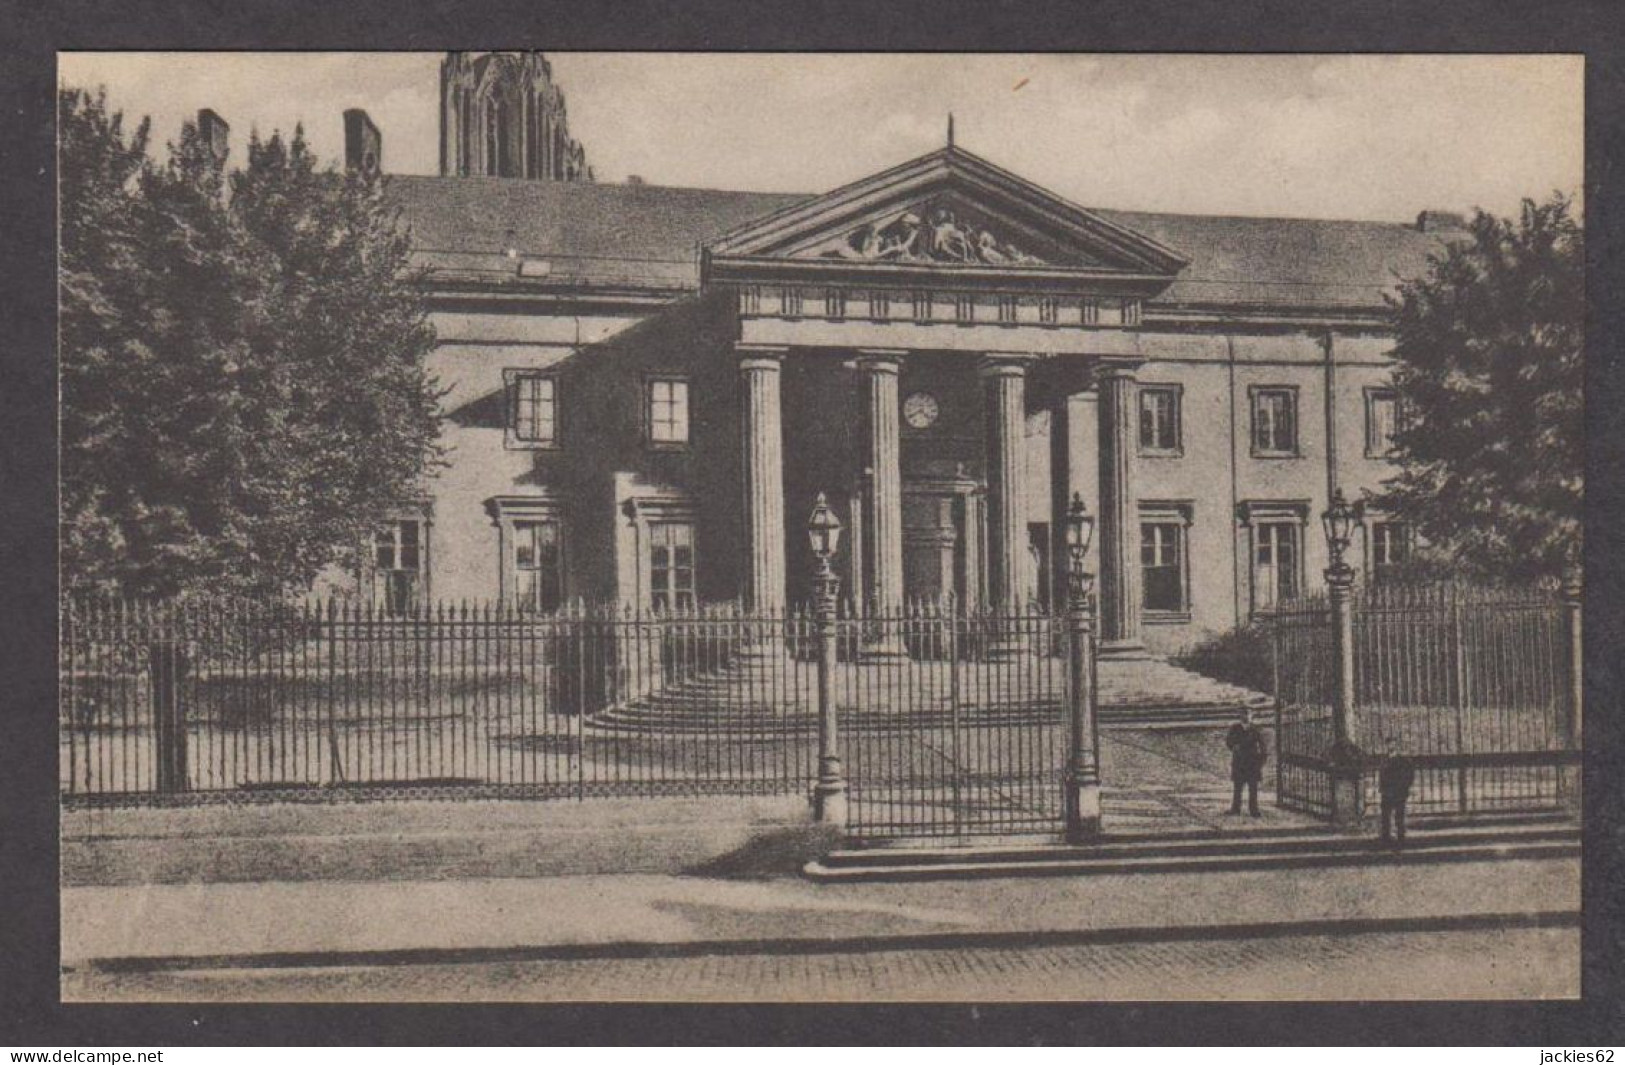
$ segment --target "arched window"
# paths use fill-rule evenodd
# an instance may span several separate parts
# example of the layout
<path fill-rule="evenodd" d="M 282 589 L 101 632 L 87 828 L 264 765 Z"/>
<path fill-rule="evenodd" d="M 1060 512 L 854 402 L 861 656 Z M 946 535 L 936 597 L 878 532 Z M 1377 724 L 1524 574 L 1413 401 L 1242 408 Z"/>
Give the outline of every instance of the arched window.
<path fill-rule="evenodd" d="M 500 176 L 506 173 L 507 153 L 505 149 L 506 117 L 503 101 L 493 94 L 487 98 L 485 110 L 485 162 L 484 171 L 487 175 Z"/>

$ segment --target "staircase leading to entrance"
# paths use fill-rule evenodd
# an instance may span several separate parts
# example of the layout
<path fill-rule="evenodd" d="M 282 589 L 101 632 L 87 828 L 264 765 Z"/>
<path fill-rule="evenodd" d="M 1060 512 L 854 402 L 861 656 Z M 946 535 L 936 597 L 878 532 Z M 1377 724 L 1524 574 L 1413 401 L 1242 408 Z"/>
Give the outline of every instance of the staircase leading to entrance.
<path fill-rule="evenodd" d="M 764 674 L 759 668 L 739 665 L 721 668 L 612 707 L 590 718 L 587 728 L 610 733 L 699 733 L 765 737 L 810 731 L 814 726 L 814 675 L 810 664 L 786 662 L 782 675 Z M 1101 725 L 1106 728 L 1208 728 L 1231 724 L 1241 707 L 1268 708 L 1269 696 L 1214 680 L 1154 658 L 1132 660 L 1101 660 L 1098 665 Z M 946 723 L 952 713 L 946 682 L 919 665 L 843 665 L 838 691 L 864 693 L 863 727 L 926 727 Z M 974 683 L 966 681 L 959 711 L 981 724 L 1015 724 L 1059 719 L 1063 684 L 1056 661 L 1054 678 L 1045 690 L 1055 693 L 1052 699 L 1032 699 L 1032 683 L 1022 684 L 1022 699 L 1000 695 L 997 672 L 982 672 Z M 873 677 L 853 676 L 871 670 Z"/>

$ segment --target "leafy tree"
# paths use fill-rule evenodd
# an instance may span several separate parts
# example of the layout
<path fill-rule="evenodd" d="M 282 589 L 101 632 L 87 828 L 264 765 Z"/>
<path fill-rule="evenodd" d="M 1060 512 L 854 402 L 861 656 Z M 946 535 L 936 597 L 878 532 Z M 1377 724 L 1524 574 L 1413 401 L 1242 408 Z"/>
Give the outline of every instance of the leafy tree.
<path fill-rule="evenodd" d="M 434 342 L 408 251 L 375 178 L 321 168 L 301 134 L 250 140 L 246 165 L 231 173 L 189 123 L 161 166 L 144 157 L 145 126 L 129 140 L 101 97 L 66 88 L 60 93 L 64 174 L 76 174 L 63 188 L 62 352 L 64 573 L 70 585 L 163 595 L 199 588 L 251 594 L 301 590 L 327 565 L 352 565 L 355 550 L 391 507 L 420 493 L 422 477 L 438 459 L 438 391 L 424 364 Z"/>
<path fill-rule="evenodd" d="M 1407 417 L 1395 440 L 1400 471 L 1378 499 L 1392 515 L 1412 523 L 1433 552 L 1494 576 L 1524 578 L 1556 574 L 1580 538 L 1583 495 L 1583 367 L 1584 243 L 1568 199 L 1558 194 L 1543 204 L 1525 200 L 1518 220 L 1478 212 L 1470 225 L 1471 239 L 1453 243 L 1431 258 L 1426 276 L 1404 282 L 1391 302 L 1396 326 L 1396 382 Z"/>

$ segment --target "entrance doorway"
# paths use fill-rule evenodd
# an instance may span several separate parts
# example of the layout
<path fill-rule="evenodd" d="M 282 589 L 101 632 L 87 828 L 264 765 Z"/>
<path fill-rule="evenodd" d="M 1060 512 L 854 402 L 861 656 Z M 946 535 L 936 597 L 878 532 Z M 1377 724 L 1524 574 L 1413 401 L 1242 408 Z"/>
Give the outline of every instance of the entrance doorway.
<path fill-rule="evenodd" d="M 950 598 L 957 603 L 973 606 L 981 601 L 982 562 L 980 552 L 981 496 L 979 486 L 968 478 L 947 480 L 905 481 L 903 492 L 904 597 L 911 601 L 925 600 L 939 602 Z"/>

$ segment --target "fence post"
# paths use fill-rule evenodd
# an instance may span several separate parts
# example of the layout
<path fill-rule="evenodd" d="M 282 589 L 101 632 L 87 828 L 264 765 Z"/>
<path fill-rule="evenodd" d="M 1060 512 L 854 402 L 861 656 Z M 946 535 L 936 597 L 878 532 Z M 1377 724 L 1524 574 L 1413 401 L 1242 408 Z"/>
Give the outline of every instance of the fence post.
<path fill-rule="evenodd" d="M 186 670 L 185 633 L 176 633 L 176 607 L 172 604 L 152 620 L 159 631 L 149 645 L 150 680 L 154 718 L 155 786 L 158 793 L 171 794 L 186 791 L 188 754 L 184 704 L 181 694 L 181 683 Z"/>
<path fill-rule="evenodd" d="M 818 644 L 817 703 L 819 738 L 818 778 L 813 789 L 814 820 L 844 828 L 848 822 L 847 788 L 839 746 L 838 724 L 833 680 L 837 662 L 837 623 L 836 619 L 839 579 L 833 572 L 828 556 L 820 557 L 815 582 L 817 640 Z"/>
<path fill-rule="evenodd" d="M 1572 749 L 1579 748 L 1583 735 L 1583 671 L 1582 654 L 1583 634 L 1582 629 L 1583 579 L 1580 564 L 1575 560 L 1565 568 L 1561 593 L 1565 614 L 1567 711 L 1564 736 L 1567 746 Z"/>
<path fill-rule="evenodd" d="M 1364 819 L 1364 788 L 1361 753 L 1353 737 L 1354 722 L 1355 670 L 1352 593 L 1355 572 L 1338 557 L 1325 574 L 1329 590 L 1334 642 L 1334 663 L 1332 720 L 1334 737 L 1328 756 L 1331 790 L 1333 823 L 1343 827 L 1358 827 Z"/>
<path fill-rule="evenodd" d="M 1451 658 L 1453 674 L 1453 702 L 1455 751 L 1458 756 L 1466 757 L 1465 730 L 1469 677 L 1466 660 L 1466 635 L 1464 630 L 1459 589 L 1452 585 L 1445 592 L 1449 599 Z M 1465 815 L 1470 808 L 1469 771 L 1464 763 L 1457 770 L 1457 797 L 1458 813 Z"/>
<path fill-rule="evenodd" d="M 1067 840 L 1074 843 L 1085 842 L 1099 836 L 1102 828 L 1100 777 L 1097 758 L 1097 694 L 1094 682 L 1094 631 L 1093 600 L 1088 591 L 1088 574 L 1069 573 L 1068 619 L 1069 637 L 1069 756 L 1065 779 L 1064 802 Z"/>

